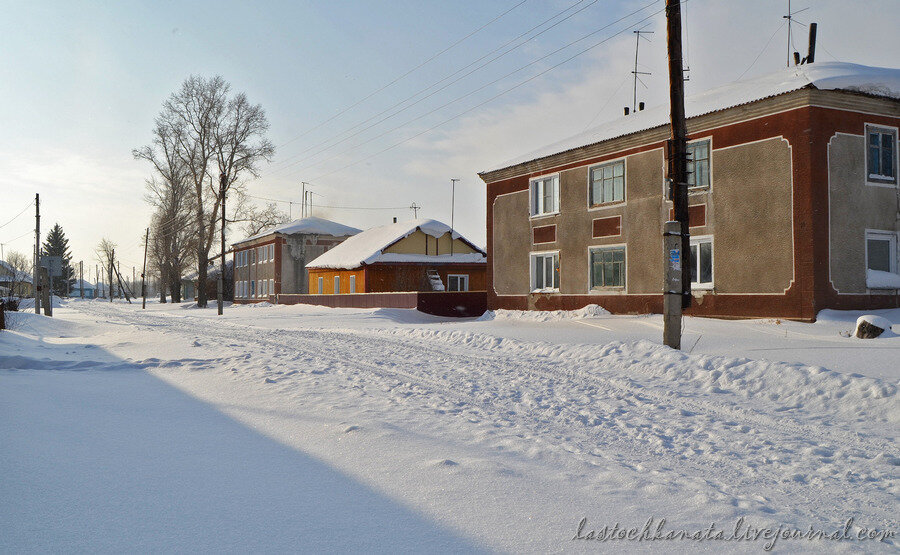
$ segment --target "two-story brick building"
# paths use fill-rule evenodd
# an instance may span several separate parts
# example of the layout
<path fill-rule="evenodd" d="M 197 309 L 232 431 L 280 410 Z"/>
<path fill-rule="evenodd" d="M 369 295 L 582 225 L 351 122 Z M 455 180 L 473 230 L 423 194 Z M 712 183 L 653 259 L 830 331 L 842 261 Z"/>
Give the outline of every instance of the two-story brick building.
<path fill-rule="evenodd" d="M 722 87 L 686 100 L 691 175 L 689 201 L 694 302 L 689 314 L 728 317 L 774 316 L 812 320 L 821 308 L 862 309 L 900 306 L 898 259 L 900 216 L 897 159 L 900 118 L 900 70 L 836 63 L 815 63 Z M 487 186 L 487 284 L 489 309 L 576 309 L 593 302 L 617 313 L 661 312 L 663 283 L 662 227 L 672 214 L 665 179 L 668 106 L 629 115 L 479 174 Z"/>
<path fill-rule="evenodd" d="M 306 264 L 362 230 L 320 218 L 308 217 L 280 225 L 233 244 L 234 282 L 234 292 L 235 302 L 256 302 L 275 299 L 275 295 L 282 293 L 305 293 L 307 289 L 307 275 Z"/>

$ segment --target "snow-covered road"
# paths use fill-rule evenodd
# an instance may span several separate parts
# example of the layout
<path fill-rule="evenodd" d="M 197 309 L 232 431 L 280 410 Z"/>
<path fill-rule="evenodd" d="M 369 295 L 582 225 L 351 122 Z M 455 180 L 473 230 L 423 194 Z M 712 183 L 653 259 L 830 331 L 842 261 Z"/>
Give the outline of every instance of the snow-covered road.
<path fill-rule="evenodd" d="M 246 307 L 242 318 L 212 319 L 194 309 L 142 310 L 121 304 L 72 302 L 52 325 L 29 318 L 46 351 L 36 358 L 20 352 L 0 356 L 0 368 L 35 368 L 24 372 L 0 374 L 5 406 L 40 407 L 65 392 L 75 391 L 64 422 L 78 421 L 78 403 L 95 407 L 93 381 L 102 392 L 123 375 L 152 383 L 110 394 L 121 404 L 137 393 L 162 389 L 229 423 L 221 429 L 195 430 L 165 420 L 166 410 L 133 425 L 126 420 L 119 433 L 156 427 L 170 431 L 147 441 L 148 452 L 170 464 L 189 445 L 212 460 L 236 460 L 245 471 L 261 465 L 260 473 L 278 475 L 288 492 L 303 487 L 311 466 L 314 483 L 341 483 L 341 493 L 362 491 L 366 503 L 386 505 L 385 518 L 413 531 L 409 537 L 373 537 L 369 546 L 391 552 L 396 546 L 545 552 L 570 550 L 577 521 L 585 516 L 597 527 L 618 522 L 636 527 L 651 517 L 666 518 L 673 528 L 704 529 L 712 522 L 725 529 L 741 516 L 763 525 L 836 529 L 851 516 L 862 526 L 897 530 L 899 453 L 896 440 L 900 415 L 896 382 L 807 366 L 709 355 L 688 356 L 645 341 L 583 345 L 512 339 L 480 322 L 342 328 L 299 313 L 289 327 L 263 326 Z M 225 454 L 190 437 L 242 437 L 241 433 L 265 439 L 263 449 L 230 438 Z M 307 496 L 276 495 L 267 508 L 287 514 L 301 513 Z M 276 550 L 302 531 L 285 519 L 268 531 Z M 63 369 L 92 368 L 93 372 L 60 374 L 48 392 L 28 384 L 44 385 L 38 369 Z M 26 451 L 33 419 L 27 417 L 13 435 Z M 300 459 L 300 473 L 266 467 L 266 448 L 277 452 L 273 463 L 284 468 Z M 327 499 L 321 522 L 329 521 L 345 502 Z M 115 411 L 90 411 L 90 416 L 110 428 Z M 75 353 L 74 345 L 99 345 L 103 353 Z M 654 547 L 693 551 L 695 543 Z M 37 431 L 58 435 L 48 419 Z M 125 404 L 168 405 L 150 398 Z M 98 451 L 116 450 L 113 443 L 99 442 Z M 0 465 L 0 473 L 20 459 L 14 456 Z M 377 519 L 361 529 L 385 530 Z M 872 547 L 844 542 L 827 548 Z M 131 464 L 113 457 L 111 469 Z M 187 497 L 196 501 L 207 493 L 201 489 Z M 247 496 L 227 496 L 226 507 Z M 224 479 L 240 482 L 238 469 Z"/>

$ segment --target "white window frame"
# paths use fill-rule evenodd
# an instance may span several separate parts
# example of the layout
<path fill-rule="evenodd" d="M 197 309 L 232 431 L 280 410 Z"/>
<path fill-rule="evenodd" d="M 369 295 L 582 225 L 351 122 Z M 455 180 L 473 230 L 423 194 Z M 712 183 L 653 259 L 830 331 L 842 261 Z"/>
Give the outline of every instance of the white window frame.
<path fill-rule="evenodd" d="M 869 257 L 868 244 L 869 240 L 879 240 L 888 241 L 889 245 L 889 271 L 894 274 L 898 273 L 898 233 L 893 231 L 887 230 L 865 229 L 865 236 L 864 252 L 865 256 L 865 270 L 870 269 L 869 262 Z"/>
<path fill-rule="evenodd" d="M 623 243 L 606 245 L 592 246 L 588 247 L 588 285 L 589 291 L 593 293 L 600 292 L 607 292 L 626 291 L 628 283 L 627 270 L 628 260 L 627 245 Z M 624 256 L 622 273 L 623 281 L 623 285 L 606 286 L 593 284 L 593 253 L 599 251 L 612 251 L 615 250 L 622 250 Z"/>
<path fill-rule="evenodd" d="M 529 186 L 529 209 L 531 217 L 535 218 L 557 214 L 559 213 L 560 188 L 560 175 L 558 174 L 551 174 L 531 179 Z M 553 182 L 555 189 L 553 197 L 553 201 L 555 205 L 552 210 L 546 210 L 544 199 L 545 197 L 545 188 L 548 181 Z"/>
<path fill-rule="evenodd" d="M 558 280 L 562 278 L 557 276 L 557 282 L 554 287 L 547 287 L 537 288 L 537 259 L 540 258 L 545 260 L 550 259 L 551 261 L 555 259 L 554 266 L 559 267 L 559 250 L 555 251 L 548 251 L 534 252 L 530 253 L 530 283 L 532 292 L 560 292 Z M 561 276 L 561 266 L 559 273 Z M 542 265 L 547 263 L 543 261 Z"/>
<path fill-rule="evenodd" d="M 333 279 L 333 294 L 336 294 L 334 295 L 340 294 L 340 275 L 335 275 Z"/>
<path fill-rule="evenodd" d="M 698 282 L 691 281 L 691 286 L 692 290 L 710 290 L 714 289 L 715 277 L 715 248 L 713 236 L 709 235 L 702 236 L 690 236 L 690 247 L 696 246 L 698 254 L 696 260 L 694 260 L 694 268 Z M 709 282 L 699 282 L 700 276 L 700 243 L 710 243 L 710 254 L 711 278 Z M 690 254 L 687 259 L 690 260 Z"/>
<path fill-rule="evenodd" d="M 322 295 L 324 290 L 324 277 L 321 276 L 317 278 L 317 283 L 318 293 L 316 294 Z"/>
<path fill-rule="evenodd" d="M 250 280 L 250 294 L 248 298 L 252 298 L 255 297 L 256 293 L 256 281 L 254 280 Z"/>
<path fill-rule="evenodd" d="M 709 137 L 704 138 L 688 142 L 687 147 L 688 153 L 690 153 L 692 147 L 703 143 L 707 143 L 706 173 L 707 177 L 707 183 L 703 185 L 690 185 L 690 181 L 695 174 L 695 172 L 688 173 L 689 192 L 698 191 L 703 191 L 712 187 L 712 139 Z M 687 167 L 690 172 L 692 166 L 691 165 L 696 163 L 691 159 L 688 160 Z"/>
<path fill-rule="evenodd" d="M 269 279 L 268 284 L 268 289 L 269 295 L 273 295 L 275 294 L 274 289 L 274 279 Z"/>
<path fill-rule="evenodd" d="M 607 207 L 626 203 L 627 196 L 627 166 L 625 158 L 615 159 L 592 166 L 588 169 L 588 206 L 592 208 L 601 207 Z M 594 184 L 594 172 L 608 167 L 612 168 L 619 165 L 622 167 L 622 198 L 609 201 L 597 201 L 593 198 Z M 601 177 L 601 187 L 600 192 L 602 198 L 603 195 L 603 186 Z M 613 176 L 613 184 L 615 177 Z"/>
<path fill-rule="evenodd" d="M 898 135 L 898 128 L 891 126 L 867 123 L 865 126 L 864 137 L 865 159 L 864 164 L 865 180 L 867 185 L 872 186 L 895 188 L 898 187 L 898 169 L 900 169 L 900 162 L 898 162 L 898 147 L 900 147 L 900 135 Z M 891 178 L 883 178 L 869 173 L 869 158 L 870 154 L 869 139 L 869 134 L 873 132 L 892 134 L 894 138 L 892 155 L 893 175 Z"/>
<path fill-rule="evenodd" d="M 274 261 L 275 249 L 274 250 L 275 245 L 270 243 L 269 248 L 269 259 L 270 261 Z"/>
<path fill-rule="evenodd" d="M 459 292 L 469 291 L 469 274 L 448 274 L 447 289 L 449 291 L 461 291 Z M 451 289 L 450 286 L 451 278 L 457 278 L 457 289 Z M 461 283 L 464 284 L 464 288 L 460 286 Z"/>
<path fill-rule="evenodd" d="M 349 278 L 349 293 L 356 293 L 356 276 L 354 275 L 350 275 Z"/>

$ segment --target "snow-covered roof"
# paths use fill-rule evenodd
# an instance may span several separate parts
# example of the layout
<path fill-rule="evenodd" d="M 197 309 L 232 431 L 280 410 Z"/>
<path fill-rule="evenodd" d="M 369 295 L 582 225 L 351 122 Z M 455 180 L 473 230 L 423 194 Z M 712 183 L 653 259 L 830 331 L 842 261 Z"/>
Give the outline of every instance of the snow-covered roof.
<path fill-rule="evenodd" d="M 83 283 L 83 288 L 87 290 L 88 289 L 95 289 L 95 286 L 90 282 L 86 280 L 82 280 L 76 279 L 72 285 L 72 289 L 80 289 Z"/>
<path fill-rule="evenodd" d="M 299 219 L 267 229 L 255 235 L 240 241 L 234 244 L 239 244 L 277 233 L 285 235 L 300 234 L 330 235 L 337 237 L 351 236 L 361 232 L 361 230 L 322 218 L 314 217 L 308 217 Z"/>
<path fill-rule="evenodd" d="M 7 262 L 3 260 L 0 260 L 0 267 L 3 270 L 0 274 L 0 280 L 7 282 L 16 272 L 15 268 Z M 33 280 L 32 275 L 28 272 L 24 272 L 20 270 L 16 277 L 16 281 L 32 284 Z"/>
<path fill-rule="evenodd" d="M 843 90 L 896 99 L 900 99 L 900 69 L 873 67 L 841 62 L 818 62 L 784 69 L 773 73 L 724 85 L 685 99 L 686 117 L 690 118 L 810 87 L 822 90 Z M 581 133 L 502 163 L 481 173 L 487 173 L 563 152 L 645 130 L 669 124 L 669 106 L 665 104 L 632 114 L 600 125 Z"/>
<path fill-rule="evenodd" d="M 382 250 L 419 230 L 428 235 L 437 238 L 451 231 L 450 226 L 434 219 L 416 219 L 375 227 L 367 230 L 347 239 L 307 264 L 307 268 L 323 268 L 350 269 L 377 262 L 420 262 L 461 263 L 484 262 L 486 256 L 480 251 L 475 253 L 443 255 L 383 253 Z M 477 249 L 474 245 L 454 230 L 451 238 L 460 239 Z"/>

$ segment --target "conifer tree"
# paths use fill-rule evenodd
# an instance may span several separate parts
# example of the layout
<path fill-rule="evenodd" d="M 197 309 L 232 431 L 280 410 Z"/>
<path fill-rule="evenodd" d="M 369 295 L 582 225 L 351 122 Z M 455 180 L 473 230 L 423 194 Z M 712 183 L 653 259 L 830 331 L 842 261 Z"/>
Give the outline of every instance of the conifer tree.
<path fill-rule="evenodd" d="M 74 284 L 74 270 L 71 264 L 72 258 L 69 246 L 69 242 L 63 230 L 57 222 L 48 233 L 42 248 L 46 256 L 58 256 L 62 258 L 62 276 L 51 278 L 51 289 L 54 295 L 65 296 L 71 289 Z"/>

